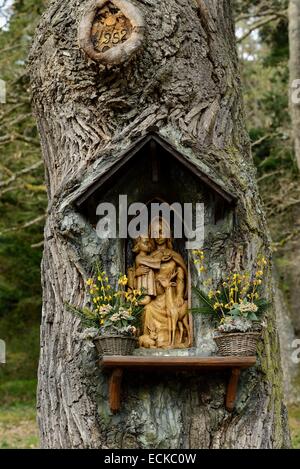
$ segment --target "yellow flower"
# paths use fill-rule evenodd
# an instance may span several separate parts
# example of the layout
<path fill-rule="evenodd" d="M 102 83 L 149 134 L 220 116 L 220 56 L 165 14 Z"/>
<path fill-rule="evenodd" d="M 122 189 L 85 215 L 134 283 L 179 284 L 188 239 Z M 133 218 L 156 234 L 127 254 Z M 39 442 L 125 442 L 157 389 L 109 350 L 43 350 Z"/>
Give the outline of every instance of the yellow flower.
<path fill-rule="evenodd" d="M 102 276 L 100 274 L 98 277 L 98 281 L 102 282 L 100 281 L 102 281 Z"/>
<path fill-rule="evenodd" d="M 266 266 L 268 263 L 265 257 L 263 255 L 262 257 L 258 259 L 257 264 L 260 265 Z"/>
<path fill-rule="evenodd" d="M 212 279 L 210 278 L 206 280 L 202 283 L 206 286 L 212 285 Z"/>
<path fill-rule="evenodd" d="M 210 290 L 208 294 L 208 298 L 211 299 L 213 298 L 214 294 L 213 290 Z"/>
<path fill-rule="evenodd" d="M 201 271 L 199 272 L 204 272 L 205 271 L 205 267 L 203 266 L 201 266 L 199 270 Z"/>
<path fill-rule="evenodd" d="M 93 279 L 89 278 L 86 282 L 87 285 L 90 286 L 93 284 Z"/>
<path fill-rule="evenodd" d="M 204 251 L 200 250 L 193 250 L 193 254 L 197 256 L 204 256 Z"/>
<path fill-rule="evenodd" d="M 126 286 L 128 282 L 128 279 L 126 275 L 124 275 L 120 277 L 118 283 L 119 285 Z"/>

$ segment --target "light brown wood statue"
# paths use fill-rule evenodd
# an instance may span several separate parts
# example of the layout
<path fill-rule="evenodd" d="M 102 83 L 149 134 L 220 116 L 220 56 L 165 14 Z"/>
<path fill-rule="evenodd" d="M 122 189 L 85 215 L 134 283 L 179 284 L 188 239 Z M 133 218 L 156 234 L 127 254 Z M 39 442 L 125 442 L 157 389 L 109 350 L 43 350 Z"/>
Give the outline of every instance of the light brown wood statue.
<path fill-rule="evenodd" d="M 169 227 L 164 219 L 156 218 L 152 222 L 149 228 L 149 237 L 144 236 L 137 239 L 133 250 L 137 254 L 134 267 L 129 270 L 129 287 L 134 288 L 144 288 L 145 296 L 141 304 L 145 305 L 142 322 L 143 326 L 142 334 L 139 339 L 140 346 L 147 348 L 188 348 L 191 344 L 191 333 L 189 321 L 187 294 L 187 268 L 181 255 L 173 250 Z"/>

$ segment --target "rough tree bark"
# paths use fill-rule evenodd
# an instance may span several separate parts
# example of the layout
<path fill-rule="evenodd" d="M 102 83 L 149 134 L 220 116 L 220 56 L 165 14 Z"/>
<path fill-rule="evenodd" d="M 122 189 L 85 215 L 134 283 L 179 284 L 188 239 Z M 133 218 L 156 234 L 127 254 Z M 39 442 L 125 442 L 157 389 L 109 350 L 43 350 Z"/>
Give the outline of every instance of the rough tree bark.
<path fill-rule="evenodd" d="M 40 134 L 46 170 L 49 202 L 42 269 L 44 300 L 41 330 L 41 351 L 39 373 L 38 409 L 42 447 L 50 448 L 280 448 L 289 446 L 289 435 L 285 408 L 282 397 L 282 375 L 280 367 L 280 354 L 274 311 L 270 310 L 257 367 L 243 374 L 235 412 L 231 416 L 224 408 L 225 378 L 218 375 L 183 377 L 132 376 L 124 381 L 124 398 L 120 415 L 112 416 L 107 405 L 107 381 L 97 368 L 95 351 L 85 346 L 79 322 L 64 308 L 64 301 L 81 305 L 87 300 L 84 294 L 84 284 L 93 255 L 93 233 L 71 205 L 74 196 L 110 162 L 140 136 L 154 129 L 198 160 L 209 174 L 222 178 L 238 197 L 235 226 L 224 247 L 222 238 L 214 244 L 213 269 L 218 270 L 222 259 L 228 269 L 243 267 L 251 269 L 258 252 L 268 252 L 269 240 L 256 184 L 248 137 L 245 131 L 234 29 L 230 2 L 226 0 L 133 0 L 147 18 L 146 37 L 143 49 L 136 58 L 120 66 L 106 68 L 88 59 L 78 47 L 77 27 L 88 2 L 80 0 L 53 0 L 41 20 L 30 55 L 33 101 Z M 272 296 L 271 277 L 268 295 Z"/>
<path fill-rule="evenodd" d="M 289 67 L 291 91 L 295 93 L 295 86 L 296 80 L 298 80 L 297 87 L 299 91 L 300 69 L 300 4 L 298 0 L 289 0 L 289 36 L 290 58 Z M 298 97 L 297 101 L 291 98 L 290 102 L 293 132 L 295 155 L 298 167 L 300 171 L 300 113 L 299 92 L 297 92 Z"/>

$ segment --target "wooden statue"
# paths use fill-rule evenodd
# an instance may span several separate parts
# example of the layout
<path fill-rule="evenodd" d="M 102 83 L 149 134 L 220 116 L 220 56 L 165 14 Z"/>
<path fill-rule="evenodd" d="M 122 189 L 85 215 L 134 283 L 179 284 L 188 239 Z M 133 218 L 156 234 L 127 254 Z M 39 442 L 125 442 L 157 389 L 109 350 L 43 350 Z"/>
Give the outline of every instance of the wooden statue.
<path fill-rule="evenodd" d="M 142 304 L 146 304 L 150 303 L 152 297 L 156 297 L 156 289 L 155 276 L 154 271 L 160 269 L 160 261 L 152 257 L 150 253 L 152 252 L 154 246 L 152 240 L 145 236 L 138 238 L 133 249 L 133 253 L 137 253 L 135 261 L 135 287 L 139 290 L 145 291 L 145 296 L 143 300 L 142 299 Z"/>
<path fill-rule="evenodd" d="M 137 254 L 134 267 L 129 271 L 130 287 L 144 289 L 145 295 L 143 302 L 145 306 L 143 314 L 143 332 L 139 339 L 140 346 L 147 348 L 188 348 L 191 344 L 191 334 L 189 320 L 187 297 L 187 269 L 181 255 L 173 250 L 171 237 L 164 237 L 171 231 L 164 219 L 156 218 L 152 222 L 149 228 L 149 237 L 145 236 L 137 239 L 133 251 Z"/>

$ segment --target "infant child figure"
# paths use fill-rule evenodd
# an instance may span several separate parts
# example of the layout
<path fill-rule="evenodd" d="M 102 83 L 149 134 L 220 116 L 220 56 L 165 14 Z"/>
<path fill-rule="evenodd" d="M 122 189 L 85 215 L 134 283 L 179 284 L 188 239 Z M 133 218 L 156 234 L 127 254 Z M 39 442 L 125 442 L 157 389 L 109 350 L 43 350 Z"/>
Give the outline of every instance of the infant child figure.
<path fill-rule="evenodd" d="M 134 284 L 136 289 L 143 291 L 145 295 L 143 299 L 140 303 L 143 305 L 146 305 L 150 303 L 152 299 L 151 297 L 155 297 L 156 295 L 155 274 L 154 270 L 160 270 L 160 260 L 151 256 L 151 253 L 153 249 L 153 242 L 149 237 L 145 236 L 141 236 L 136 239 L 134 247 L 133 252 L 137 254 L 135 261 L 135 275 Z"/>

